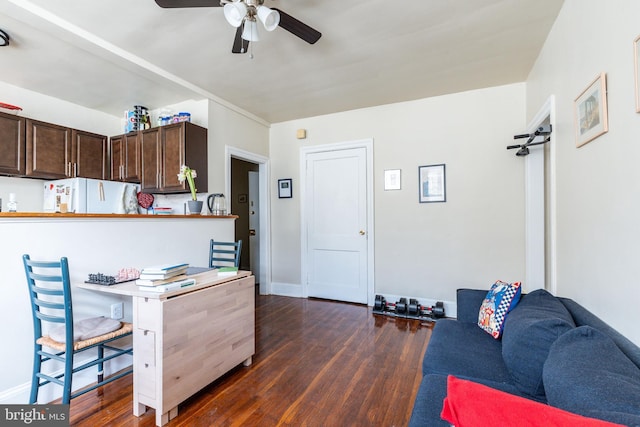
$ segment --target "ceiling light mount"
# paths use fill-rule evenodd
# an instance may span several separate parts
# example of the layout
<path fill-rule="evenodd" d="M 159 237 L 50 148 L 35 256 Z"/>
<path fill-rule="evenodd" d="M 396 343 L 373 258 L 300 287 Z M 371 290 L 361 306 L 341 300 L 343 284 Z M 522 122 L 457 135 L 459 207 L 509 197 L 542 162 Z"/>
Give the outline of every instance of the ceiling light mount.
<path fill-rule="evenodd" d="M 264 0 L 221 0 L 224 10 L 224 16 L 229 24 L 237 28 L 243 25 L 242 35 L 242 39 L 249 41 L 259 41 L 257 20 L 260 20 L 267 31 L 272 31 L 276 29 L 280 22 L 280 15 L 278 11 L 263 6 Z"/>
<path fill-rule="evenodd" d="M 4 31 L 0 29 L 0 47 L 7 46 L 9 46 L 10 42 L 10 38 L 8 34 Z"/>

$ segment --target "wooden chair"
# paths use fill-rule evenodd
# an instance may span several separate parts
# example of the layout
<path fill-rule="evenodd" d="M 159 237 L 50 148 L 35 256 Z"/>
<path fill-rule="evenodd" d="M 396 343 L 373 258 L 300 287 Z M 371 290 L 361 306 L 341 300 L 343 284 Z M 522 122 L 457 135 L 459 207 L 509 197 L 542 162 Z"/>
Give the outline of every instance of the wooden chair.
<path fill-rule="evenodd" d="M 242 244 L 242 240 L 238 240 L 237 242 L 222 242 L 211 239 L 210 243 L 209 262 L 209 268 L 232 267 L 239 267 Z"/>
<path fill-rule="evenodd" d="M 40 387 L 50 383 L 54 383 L 63 387 L 62 404 L 69 404 L 71 399 L 134 372 L 132 368 L 104 380 L 103 364 L 107 361 L 125 354 L 133 355 L 133 348 L 119 348 L 108 344 L 113 341 L 132 334 L 132 323 L 119 322 L 118 328 L 109 332 L 96 330 L 86 331 L 88 325 L 100 323 L 102 327 L 109 323 L 106 318 L 94 318 L 74 322 L 67 257 L 63 257 L 58 261 L 35 261 L 30 259 L 29 255 L 23 255 L 23 259 L 29 291 L 34 327 L 34 358 L 31 391 L 29 404 L 37 403 L 38 392 Z M 72 374 L 97 365 L 97 383 L 81 390 L 72 393 Z M 74 355 L 95 348 L 98 354 L 79 366 L 74 366 Z M 64 365 L 64 371 L 59 374 L 41 371 L 46 361 L 58 361 Z M 80 330 L 84 336 L 74 340 L 74 331 L 77 335 Z M 60 369 L 46 364 L 51 370 Z M 45 326 L 46 334 L 43 333 L 43 323 Z"/>

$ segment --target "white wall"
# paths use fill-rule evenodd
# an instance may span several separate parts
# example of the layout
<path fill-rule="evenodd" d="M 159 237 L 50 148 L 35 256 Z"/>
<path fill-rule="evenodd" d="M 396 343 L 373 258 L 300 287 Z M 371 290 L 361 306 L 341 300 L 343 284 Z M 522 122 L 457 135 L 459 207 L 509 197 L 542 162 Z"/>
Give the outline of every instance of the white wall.
<path fill-rule="evenodd" d="M 272 278 L 274 286 L 301 287 L 299 156 L 301 147 L 370 138 L 374 138 L 375 236 L 375 293 L 451 301 L 455 301 L 455 290 L 460 287 L 487 287 L 497 279 L 511 281 L 524 280 L 524 175 L 523 160 L 504 148 L 512 142 L 512 136 L 525 130 L 525 84 L 504 86 L 275 124 L 270 131 L 270 154 L 272 169 Z M 418 166 L 438 163 L 446 163 L 447 203 L 418 203 Z M 402 169 L 402 190 L 384 191 L 383 176 L 386 169 Z M 276 181 L 282 178 L 293 178 L 293 199 L 277 199 Z M 307 140 L 296 140 L 296 129 L 307 129 Z"/>
<path fill-rule="evenodd" d="M 551 149 L 555 150 L 557 185 L 557 293 L 574 299 L 602 318 L 634 342 L 640 345 L 640 332 L 637 327 L 640 323 L 640 287 L 637 283 L 640 248 L 640 227 L 637 222 L 640 209 L 640 147 L 639 138 L 640 114 L 635 113 L 633 40 L 640 34 L 637 18 L 640 14 L 640 2 L 629 0 L 606 2 L 598 0 L 566 0 L 553 28 L 527 81 L 527 114 L 530 118 L 549 95 L 555 94 L 557 124 Z M 608 73 L 609 132 L 579 148 L 575 147 L 573 107 L 575 99 L 600 72 Z"/>

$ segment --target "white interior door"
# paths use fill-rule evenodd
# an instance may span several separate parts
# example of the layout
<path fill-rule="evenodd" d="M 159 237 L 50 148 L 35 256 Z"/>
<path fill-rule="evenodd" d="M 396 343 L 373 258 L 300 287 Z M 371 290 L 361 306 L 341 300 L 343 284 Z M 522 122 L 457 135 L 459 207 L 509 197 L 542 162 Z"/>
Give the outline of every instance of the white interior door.
<path fill-rule="evenodd" d="M 307 287 L 309 296 L 330 299 L 361 303 L 367 303 L 368 279 L 368 258 L 367 241 L 368 237 L 367 186 L 367 153 L 364 147 L 313 153 L 307 154 L 306 161 L 305 209 L 307 222 Z"/>
<path fill-rule="evenodd" d="M 260 273 L 260 222 L 259 207 L 260 203 L 259 194 L 259 173 L 257 172 L 249 171 L 249 201 L 249 239 L 248 246 L 250 261 L 250 268 L 259 283 Z"/>

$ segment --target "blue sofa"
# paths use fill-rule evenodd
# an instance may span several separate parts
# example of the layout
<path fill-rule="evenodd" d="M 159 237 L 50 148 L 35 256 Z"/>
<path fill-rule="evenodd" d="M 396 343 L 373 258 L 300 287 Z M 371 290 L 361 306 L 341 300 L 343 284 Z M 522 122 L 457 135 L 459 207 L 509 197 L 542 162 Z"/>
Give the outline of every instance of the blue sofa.
<path fill-rule="evenodd" d="M 541 289 L 522 296 L 519 302 L 506 316 L 501 338 L 495 339 L 478 326 L 478 314 L 487 290 L 459 289 L 457 293 L 457 319 L 440 319 L 435 326 L 424 357 L 422 369 L 423 377 L 415 402 L 409 426 L 451 426 L 440 417 L 447 390 L 447 376 L 452 375 L 584 416 L 630 426 L 640 426 L 640 348 L 571 299 L 556 297 Z"/>

